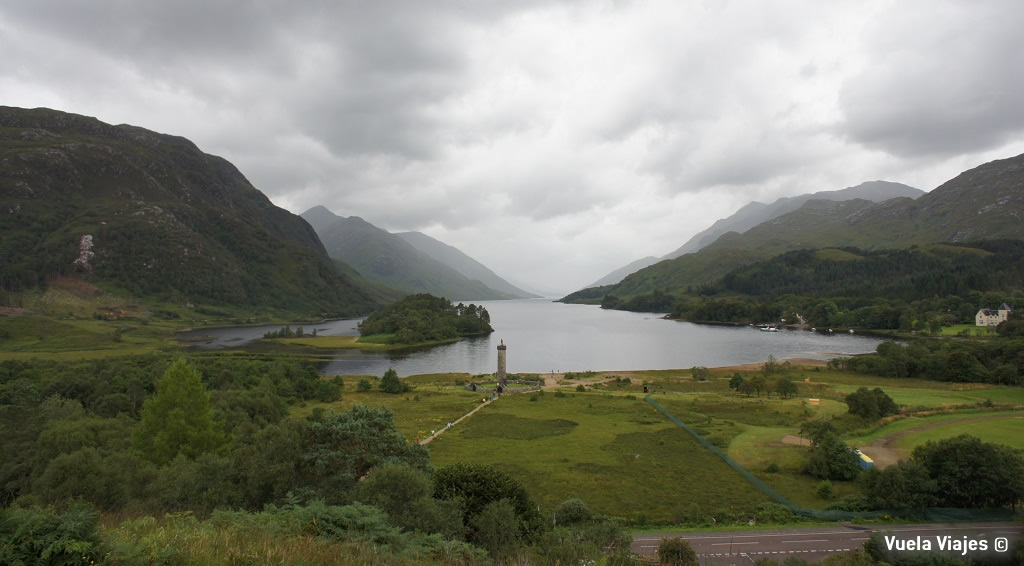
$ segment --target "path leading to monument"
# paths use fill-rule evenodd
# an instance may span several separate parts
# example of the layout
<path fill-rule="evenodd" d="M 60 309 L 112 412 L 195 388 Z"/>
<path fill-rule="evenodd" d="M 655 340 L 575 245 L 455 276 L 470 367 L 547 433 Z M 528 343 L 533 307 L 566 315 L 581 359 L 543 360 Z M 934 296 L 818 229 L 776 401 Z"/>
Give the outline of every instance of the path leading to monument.
<path fill-rule="evenodd" d="M 453 428 L 457 425 L 496 400 L 498 398 L 493 396 L 469 412 L 456 420 L 451 422 L 449 426 L 443 427 L 427 438 L 418 443 L 422 445 L 428 444 L 433 440 L 438 437 L 451 428 Z"/>

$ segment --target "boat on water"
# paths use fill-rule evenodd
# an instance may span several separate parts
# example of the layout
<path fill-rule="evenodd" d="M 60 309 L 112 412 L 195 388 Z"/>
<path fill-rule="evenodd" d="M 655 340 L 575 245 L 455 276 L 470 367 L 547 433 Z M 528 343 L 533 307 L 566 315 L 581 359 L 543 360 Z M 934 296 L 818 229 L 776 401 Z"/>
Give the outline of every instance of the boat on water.
<path fill-rule="evenodd" d="M 762 326 L 758 329 L 763 332 L 777 332 L 779 331 L 778 327 L 772 326 Z"/>

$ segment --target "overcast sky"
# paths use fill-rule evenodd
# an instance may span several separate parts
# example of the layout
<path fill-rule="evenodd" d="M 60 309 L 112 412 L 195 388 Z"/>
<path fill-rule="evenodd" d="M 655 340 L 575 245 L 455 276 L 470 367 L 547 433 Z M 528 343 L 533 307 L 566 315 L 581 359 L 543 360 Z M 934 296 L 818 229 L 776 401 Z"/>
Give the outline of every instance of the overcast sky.
<path fill-rule="evenodd" d="M 1024 3 L 1017 1 L 619 1 L 597 2 L 456 1 L 96 0 L 0 0 L 0 105 L 43 106 L 188 137 L 206 152 L 226 157 L 278 205 L 297 213 L 321 203 L 342 216 L 356 215 L 391 231 L 419 230 L 461 249 L 508 279 L 555 291 L 574 290 L 641 256 L 666 254 L 743 204 L 885 179 L 929 190 L 961 171 L 987 161 L 1024 153 Z"/>

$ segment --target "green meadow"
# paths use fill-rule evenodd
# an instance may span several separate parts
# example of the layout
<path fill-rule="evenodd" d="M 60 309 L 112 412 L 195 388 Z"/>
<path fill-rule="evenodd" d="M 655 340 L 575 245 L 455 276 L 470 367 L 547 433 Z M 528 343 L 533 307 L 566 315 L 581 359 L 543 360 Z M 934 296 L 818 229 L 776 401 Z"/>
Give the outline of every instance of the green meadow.
<path fill-rule="evenodd" d="M 880 387 L 898 404 L 910 407 L 936 407 L 966 405 L 971 405 L 990 401 L 995 403 L 1024 404 L 1024 388 L 994 387 L 990 386 L 986 388 L 957 390 L 929 389 L 918 387 L 904 387 L 880 383 L 872 385 L 862 385 L 869 388 Z M 844 393 L 850 393 L 862 386 L 848 385 L 833 385 L 832 389 Z"/>
<path fill-rule="evenodd" d="M 938 440 L 964 434 L 972 434 L 987 442 L 994 442 L 1024 449 L 1024 411 L 961 411 L 937 415 L 902 418 L 891 422 L 868 433 L 850 439 L 850 443 L 856 446 L 868 444 L 882 438 L 895 437 L 889 446 L 908 453 L 915 447 L 931 440 Z"/>
<path fill-rule="evenodd" d="M 672 424 L 644 400 L 635 396 L 594 393 L 556 393 L 549 391 L 542 394 L 505 396 L 429 444 L 435 466 L 466 462 L 493 464 L 517 476 L 544 509 L 551 509 L 570 497 L 580 497 L 596 512 L 646 521 L 678 521 L 754 513 L 759 505 L 769 500 L 686 432 Z"/>
<path fill-rule="evenodd" d="M 439 430 L 477 407 L 485 399 L 484 395 L 467 391 L 460 383 L 466 383 L 472 377 L 468 374 L 446 373 L 412 376 L 402 380 L 412 387 L 411 391 L 400 394 L 389 394 L 378 390 L 379 378 L 372 376 L 346 376 L 344 389 L 340 400 L 332 403 L 308 402 L 292 409 L 293 415 L 302 417 L 310 414 L 317 408 L 346 411 L 356 404 L 389 408 L 394 415 L 396 426 L 410 441 L 417 438 L 425 439 L 434 431 Z M 362 392 L 357 390 L 357 383 L 364 378 L 371 384 L 371 390 Z"/>
<path fill-rule="evenodd" d="M 831 503 L 816 496 L 818 480 L 802 473 L 808 447 L 782 443 L 786 435 L 797 435 L 801 424 L 809 420 L 841 418 L 846 429 L 864 428 L 848 441 L 855 446 L 926 423 L 968 418 L 974 415 L 1004 415 L 992 410 L 1024 403 L 1024 389 L 883 378 L 801 367 L 792 369 L 791 377 L 801 389 L 796 398 L 782 399 L 768 395 L 746 397 L 728 389 L 729 370 L 714 370 L 708 382 L 694 382 L 688 370 L 580 373 L 560 391 L 548 390 L 542 394 L 507 395 L 429 444 L 435 466 L 467 461 L 494 464 L 520 477 L 543 508 L 550 509 L 569 497 L 580 497 L 597 512 L 654 522 L 676 522 L 731 514 L 754 513 L 760 504 L 769 500 L 683 430 L 675 426 L 643 400 L 645 384 L 660 404 L 765 482 L 797 504 L 822 509 Z M 399 397 L 372 392 L 365 398 L 392 407 L 403 431 L 456 419 L 458 415 L 437 420 L 421 410 L 430 403 L 455 413 L 468 411 L 481 401 L 454 384 L 458 374 L 410 377 L 416 389 Z M 938 416 L 905 418 L 873 430 L 871 423 L 847 420 L 842 395 L 862 386 L 883 388 L 902 404 L 952 413 Z M 928 430 L 907 439 L 909 445 L 965 432 L 977 433 L 983 440 L 1019 446 L 1024 435 L 1024 411 L 1007 411 L 1004 418 Z M 834 499 L 859 493 L 856 482 L 833 482 Z M 427 395 L 466 396 L 466 403 L 445 405 Z M 360 399 L 346 393 L 342 405 Z M 990 401 L 996 406 L 983 413 L 979 410 Z M 585 393 L 576 391 L 576 383 L 584 383 Z"/>
<path fill-rule="evenodd" d="M 964 434 L 970 434 L 978 437 L 983 441 L 1004 444 L 1020 449 L 1024 449 L 1024 411 L 999 415 L 995 418 L 973 421 L 951 421 L 937 427 L 912 432 L 893 441 L 892 447 L 909 452 L 914 448 L 929 441 L 935 441 Z"/>

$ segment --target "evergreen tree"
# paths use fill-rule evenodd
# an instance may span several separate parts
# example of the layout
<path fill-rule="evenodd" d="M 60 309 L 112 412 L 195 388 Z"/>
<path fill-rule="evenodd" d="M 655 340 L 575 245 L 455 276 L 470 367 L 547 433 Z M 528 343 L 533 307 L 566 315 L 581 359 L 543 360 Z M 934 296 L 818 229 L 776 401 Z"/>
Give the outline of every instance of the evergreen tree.
<path fill-rule="evenodd" d="M 407 387 L 399 378 L 396 371 L 392 368 L 389 368 L 382 377 L 379 387 L 383 392 L 393 394 L 399 394 L 408 391 Z"/>
<path fill-rule="evenodd" d="M 145 458 L 159 465 L 166 464 L 180 454 L 192 459 L 203 453 L 223 451 L 227 446 L 227 441 L 221 425 L 214 420 L 209 393 L 202 383 L 199 371 L 180 357 L 166 371 L 156 384 L 156 393 L 144 402 L 141 412 L 141 421 L 133 436 L 134 445 Z"/>

